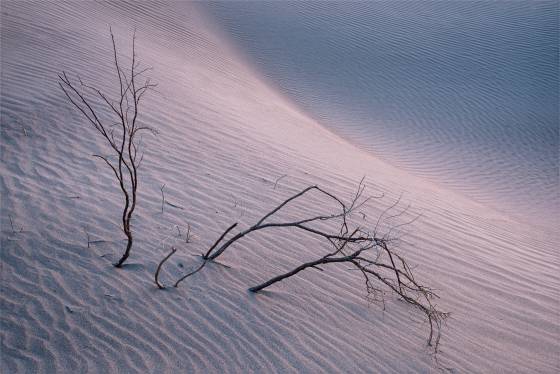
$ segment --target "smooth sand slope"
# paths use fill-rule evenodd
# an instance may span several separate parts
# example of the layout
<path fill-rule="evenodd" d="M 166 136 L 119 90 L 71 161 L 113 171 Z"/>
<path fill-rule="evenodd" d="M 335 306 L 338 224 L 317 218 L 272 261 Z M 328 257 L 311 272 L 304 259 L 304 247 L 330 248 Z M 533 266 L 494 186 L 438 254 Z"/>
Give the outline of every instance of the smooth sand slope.
<path fill-rule="evenodd" d="M 3 2 L 2 7 L 2 62 L 1 123 L 2 127 L 1 370 L 6 373 L 150 372 L 155 373 L 194 372 L 386 372 L 532 372 L 551 373 L 559 371 L 559 279 L 558 236 L 536 226 L 519 223 L 382 162 L 323 128 L 263 83 L 232 48 L 215 36 L 212 23 L 188 3 L 109 4 L 94 2 Z M 371 194 L 386 193 L 366 206 L 366 224 L 374 225 L 379 214 L 403 193 L 403 203 L 413 205 L 409 215 L 384 222 L 384 230 L 422 212 L 422 218 L 400 231 L 400 250 L 416 268 L 416 275 L 440 293 L 440 309 L 453 312 L 442 337 L 438 367 L 425 344 L 427 327 L 417 312 L 388 294 L 385 309 L 366 302 L 361 278 L 344 267 L 305 272 L 255 296 L 246 289 L 324 252 L 318 242 L 293 231 L 269 231 L 241 240 L 220 259 L 231 268 L 211 265 L 176 289 L 158 291 L 151 280 L 158 262 L 177 243 L 175 225 L 192 227 L 193 240 L 169 261 L 162 275 L 167 283 L 198 264 L 198 258 L 227 226 L 236 221 L 244 228 L 287 197 L 310 184 L 318 184 L 348 198 L 364 174 Z M 107 25 L 111 24 L 122 49 L 129 47 L 132 30 L 137 27 L 139 59 L 155 68 L 152 75 L 160 87 L 147 98 L 141 120 L 161 130 L 157 138 L 148 138 L 140 190 L 140 205 L 133 223 L 136 240 L 129 266 L 119 270 L 110 266 L 125 245 L 117 223 L 121 198 L 106 167 L 91 157 L 104 143 L 66 101 L 56 83 L 56 74 L 62 70 L 75 73 L 109 91 L 115 87 Z M 311 199 L 287 216 L 322 208 Z M 167 201 L 184 209 L 167 205 L 162 215 L 160 187 L 164 184 Z"/>
<path fill-rule="evenodd" d="M 296 2 L 291 4 L 266 2 L 208 2 L 203 5 L 224 31 L 222 37 L 231 40 L 250 57 L 245 61 L 274 82 L 274 86 L 321 123 L 361 147 L 399 167 L 504 212 L 520 221 L 529 222 L 556 214 L 560 208 L 560 196 L 558 192 L 559 102 L 558 83 L 559 5 L 557 1 L 476 2 L 418 1 L 377 1 L 355 2 L 350 6 L 345 2 Z"/>

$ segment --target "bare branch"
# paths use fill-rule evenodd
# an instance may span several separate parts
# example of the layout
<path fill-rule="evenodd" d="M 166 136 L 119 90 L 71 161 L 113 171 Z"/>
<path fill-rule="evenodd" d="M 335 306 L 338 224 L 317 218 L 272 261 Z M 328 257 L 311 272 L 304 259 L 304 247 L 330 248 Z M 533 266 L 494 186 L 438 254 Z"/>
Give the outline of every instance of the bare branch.
<path fill-rule="evenodd" d="M 136 207 L 138 183 L 138 169 L 142 161 L 141 142 L 136 139 L 137 131 L 148 129 L 155 135 L 156 131 L 146 126 L 138 126 L 137 121 L 139 113 L 138 108 L 139 97 L 143 96 L 147 91 L 155 86 L 148 78 L 143 86 L 137 87 L 136 78 L 151 69 L 147 68 L 140 71 L 134 71 L 138 66 L 135 49 L 135 34 L 132 40 L 132 62 L 128 71 L 122 67 L 118 54 L 115 37 L 111 28 L 109 30 L 112 47 L 114 69 L 118 79 L 118 88 L 120 95 L 116 101 L 111 100 L 106 94 L 94 86 L 83 82 L 78 75 L 77 79 L 78 83 L 71 82 L 65 71 L 58 75 L 59 79 L 58 83 L 66 97 L 70 102 L 106 140 L 118 160 L 111 162 L 107 156 L 93 155 L 104 161 L 111 169 L 117 181 L 124 198 L 124 204 L 121 217 L 122 229 L 128 240 L 125 251 L 115 265 L 120 268 L 129 257 L 133 241 L 131 226 L 132 216 Z M 113 116 L 108 127 L 102 122 L 96 110 L 98 103 L 102 106 Z"/>
<path fill-rule="evenodd" d="M 238 223 L 234 223 L 234 224 L 227 228 L 218 239 L 210 248 L 207 252 L 203 257 L 206 259 L 209 258 L 210 253 L 212 252 L 215 247 L 219 244 L 226 235 L 238 225 Z"/>
<path fill-rule="evenodd" d="M 281 209 L 291 201 L 296 199 L 309 191 L 314 189 L 318 189 L 318 187 L 316 186 L 311 186 L 309 187 L 308 187 L 291 197 L 286 200 L 274 209 L 259 220 L 255 226 L 259 226 L 260 225 L 268 218 L 277 212 Z"/>
<path fill-rule="evenodd" d="M 160 283 L 159 280 L 159 274 L 161 269 L 163 265 L 171 256 L 177 252 L 177 248 L 171 247 L 171 252 L 160 261 L 156 270 L 154 278 L 156 284 L 159 289 L 163 289 L 166 287 Z"/>
<path fill-rule="evenodd" d="M 355 231 L 352 235 L 348 236 L 348 231 L 347 216 L 357 207 L 362 206 L 363 202 L 361 197 L 365 187 L 362 179 L 353 198 L 348 206 L 341 200 L 333 194 L 317 186 L 310 186 L 297 193 L 285 200 L 271 211 L 264 216 L 254 225 L 243 231 L 237 233 L 218 247 L 226 235 L 237 226 L 236 222 L 225 231 L 203 256 L 204 262 L 194 271 L 185 275 L 180 281 L 196 273 L 204 268 L 207 261 L 214 260 L 218 257 L 231 245 L 248 234 L 260 230 L 267 228 L 284 228 L 291 227 L 302 230 L 325 239 L 336 246 L 336 241 L 356 243 L 363 242 L 371 242 L 370 236 L 354 236 L 359 230 Z M 330 200 L 334 200 L 341 207 L 341 212 L 328 215 L 317 216 L 293 222 L 263 223 L 269 218 L 291 202 L 303 196 L 310 191 L 318 191 L 320 195 L 325 196 Z M 334 233 L 325 232 L 302 224 L 317 221 L 327 221 L 336 219 L 342 219 L 341 228 Z"/>
<path fill-rule="evenodd" d="M 101 159 L 111 168 L 114 173 L 115 176 L 119 182 L 121 181 L 120 177 L 116 169 L 110 162 L 106 157 L 100 155 L 94 154 L 93 157 L 96 157 Z"/>
<path fill-rule="evenodd" d="M 265 215 L 254 225 L 238 232 L 227 240 L 223 239 L 238 225 L 236 223 L 227 228 L 210 248 L 202 257 L 202 262 L 192 271 L 179 278 L 175 284 L 175 288 L 187 278 L 199 272 L 211 261 L 215 260 L 230 246 L 248 234 L 268 228 L 294 228 L 323 239 L 334 249 L 318 258 L 304 263 L 285 273 L 276 276 L 248 290 L 258 292 L 276 283 L 296 275 L 309 268 L 321 271 L 330 264 L 342 263 L 351 265 L 351 269 L 359 272 L 363 278 L 366 292 L 366 298 L 371 301 L 380 301 L 385 309 L 384 294 L 392 291 L 408 304 L 421 311 L 426 317 L 429 323 L 428 344 L 437 351 L 442 323 L 450 315 L 439 310 L 432 300 L 438 297 L 433 291 L 416 280 L 410 267 L 403 256 L 395 252 L 391 245 L 394 241 L 390 238 L 376 236 L 378 226 L 385 215 L 399 204 L 401 197 L 382 212 L 374 227 L 373 234 L 359 226 L 355 226 L 349 218 L 353 211 L 363 206 L 369 199 L 362 197 L 365 187 L 362 178 L 351 200 L 346 203 L 333 194 L 315 185 L 306 188 L 286 199 Z M 336 202 L 339 209 L 328 214 L 316 215 L 294 221 L 267 222 L 278 212 L 289 204 L 306 196 L 309 191 L 314 191 L 327 200 Z M 329 229 L 313 227 L 312 223 L 325 222 L 337 223 L 339 227 Z M 408 211 L 409 207 L 389 217 L 391 219 L 402 216 Z M 384 263 L 381 258 L 386 255 L 388 259 Z M 408 222 L 395 227 L 410 223 Z"/>
<path fill-rule="evenodd" d="M 349 263 L 355 266 L 355 269 L 360 271 L 364 279 L 367 295 L 373 295 L 373 300 L 377 299 L 376 295 L 383 291 L 374 285 L 371 277 L 377 280 L 401 297 L 405 302 L 421 310 L 428 319 L 430 329 L 427 344 L 437 350 L 439 341 L 442 323 L 450 314 L 439 311 L 431 300 L 438 297 L 431 290 L 418 283 L 414 278 L 405 260 L 401 256 L 397 256 L 402 263 L 402 269 L 397 266 L 393 259 L 393 254 L 384 240 L 376 239 L 368 245 L 360 247 L 351 254 L 344 255 L 343 248 L 349 244 L 351 240 L 347 240 L 340 245 L 335 252 L 326 255 L 316 260 L 305 263 L 286 273 L 277 276 L 257 286 L 250 288 L 250 292 L 258 292 L 278 282 L 291 277 L 308 268 L 316 268 L 320 265 L 336 263 Z M 363 257 L 363 254 L 371 253 L 379 245 L 388 253 L 391 263 L 387 264 Z M 390 270 L 395 275 L 395 279 L 387 278 L 374 268 Z M 355 229 L 352 236 L 359 230 Z"/>

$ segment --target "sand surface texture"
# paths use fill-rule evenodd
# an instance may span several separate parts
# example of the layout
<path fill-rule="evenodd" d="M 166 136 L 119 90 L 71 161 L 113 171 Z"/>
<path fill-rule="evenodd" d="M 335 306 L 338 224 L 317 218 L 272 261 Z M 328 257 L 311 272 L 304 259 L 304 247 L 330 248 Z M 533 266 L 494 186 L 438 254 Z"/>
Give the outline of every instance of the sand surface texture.
<path fill-rule="evenodd" d="M 352 372 L 455 372 L 459 373 L 522 372 L 554 373 L 559 371 L 559 236 L 537 224 L 520 224 L 508 217 L 382 162 L 332 133 L 283 98 L 248 67 L 235 49 L 216 35 L 213 23 L 190 3 L 108 3 L 90 2 L 2 2 L 1 178 L 1 372 L 6 373 L 73 373 Z M 293 230 L 270 230 L 240 240 L 219 260 L 230 268 L 213 264 L 175 289 L 157 290 L 152 279 L 156 266 L 172 245 L 181 249 L 163 269 L 162 280 L 167 284 L 200 263 L 199 255 L 234 221 L 246 228 L 288 196 L 315 183 L 348 199 L 364 175 L 370 195 L 385 193 L 385 198 L 373 200 L 364 208 L 366 225 L 374 225 L 380 213 L 402 194 L 402 202 L 412 206 L 406 217 L 384 220 L 384 231 L 421 213 L 422 217 L 399 231 L 399 252 L 406 256 L 423 282 L 439 290 L 439 308 L 453 313 L 443 331 L 437 364 L 426 345 L 427 327 L 421 315 L 388 293 L 384 307 L 366 302 L 362 279 L 343 265 L 319 271 L 308 270 L 255 296 L 246 289 L 322 254 L 326 249 L 316 240 Z M 137 27 L 137 50 L 140 61 L 155 68 L 151 75 L 160 86 L 146 98 L 140 120 L 160 130 L 158 137 L 145 137 L 146 152 L 140 180 L 139 206 L 132 224 L 136 239 L 129 265 L 119 270 L 111 266 L 126 244 L 118 225 L 122 198 L 107 167 L 90 155 L 107 151 L 102 140 L 65 99 L 56 79 L 63 69 L 114 94 L 115 84 L 108 25 L 112 26 L 121 52 L 128 55 L 133 27 Z M 285 218 L 325 208 L 313 197 L 281 214 Z M 185 246 L 177 236 L 177 225 L 184 231 L 189 223 L 193 240 Z M 161 213 L 161 185 L 169 203 Z"/>

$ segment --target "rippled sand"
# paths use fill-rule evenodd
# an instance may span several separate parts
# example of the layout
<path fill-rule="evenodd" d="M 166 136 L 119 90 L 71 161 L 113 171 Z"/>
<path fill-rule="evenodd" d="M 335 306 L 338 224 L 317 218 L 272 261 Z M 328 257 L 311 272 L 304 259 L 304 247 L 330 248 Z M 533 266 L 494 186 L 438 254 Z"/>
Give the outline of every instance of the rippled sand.
<path fill-rule="evenodd" d="M 558 151 L 560 147 L 558 57 L 559 50 L 558 1 L 533 2 L 529 1 L 505 2 L 371 1 L 348 4 L 340 2 L 300 2 L 287 6 L 280 2 L 208 2 L 203 9 L 219 20 L 218 24 L 223 36 L 250 57 L 245 60 L 287 97 L 319 122 L 366 150 L 400 168 L 454 190 L 523 222 L 536 222 L 555 228 L 549 217 L 557 214 L 560 208 Z"/>
<path fill-rule="evenodd" d="M 477 202 L 389 164 L 332 133 L 264 82 L 235 48 L 218 34 L 215 22 L 188 3 L 10 2 L 2 4 L 2 78 L 1 99 L 2 144 L 1 341 L 1 371 L 8 373 L 152 372 L 157 373 L 194 372 L 440 372 L 557 372 L 559 368 L 559 235 L 538 225 L 522 224 Z M 374 225 L 380 213 L 402 194 L 404 204 L 412 204 L 409 218 L 419 213 L 423 216 L 401 232 L 400 250 L 416 268 L 417 276 L 439 291 L 441 309 L 453 312 L 443 332 L 437 364 L 425 344 L 427 324 L 408 306 L 387 294 L 385 310 L 365 301 L 361 278 L 343 267 L 322 272 L 310 271 L 278 284 L 258 296 L 248 293 L 247 288 L 322 253 L 314 240 L 290 231 L 271 231 L 240 241 L 220 259 L 231 268 L 211 265 L 177 289 L 158 291 L 151 280 L 158 262 L 175 243 L 175 225 L 191 225 L 194 239 L 170 260 L 162 275 L 166 284 L 199 263 L 197 257 L 235 220 L 246 227 L 288 196 L 310 184 L 318 184 L 347 197 L 365 174 L 370 194 L 385 193 L 385 198 L 369 203 L 365 223 Z M 110 265 L 125 244 L 117 224 L 121 197 L 105 167 L 92 158 L 104 144 L 64 98 L 56 83 L 56 74 L 63 70 L 75 73 L 109 91 L 114 87 L 108 24 L 112 26 L 123 53 L 129 45 L 133 28 L 137 26 L 137 52 L 143 62 L 154 67 L 153 76 L 159 91 L 148 96 L 141 120 L 160 129 L 160 136 L 148 139 L 140 190 L 141 203 L 133 223 L 136 239 L 130 265 L 119 271 Z M 167 205 L 162 215 L 160 186 L 165 184 L 166 200 L 183 209 Z M 299 208 L 317 209 L 317 201 L 310 200 Z M 386 229 L 399 223 L 399 218 L 382 226 Z"/>

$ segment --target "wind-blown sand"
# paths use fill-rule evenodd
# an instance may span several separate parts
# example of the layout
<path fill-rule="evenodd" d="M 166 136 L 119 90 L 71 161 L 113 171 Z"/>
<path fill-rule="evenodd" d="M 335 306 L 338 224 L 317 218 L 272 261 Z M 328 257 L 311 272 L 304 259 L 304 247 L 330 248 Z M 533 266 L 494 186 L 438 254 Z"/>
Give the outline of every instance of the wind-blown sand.
<path fill-rule="evenodd" d="M 440 372 L 559 372 L 560 362 L 558 234 L 538 224 L 520 224 L 506 216 L 384 163 L 330 132 L 296 108 L 246 66 L 236 51 L 215 35 L 212 23 L 188 3 L 80 3 L 8 2 L 2 4 L 2 128 L 1 369 L 5 373 L 152 372 Z M 310 184 L 318 184 L 348 198 L 364 174 L 371 194 L 385 193 L 385 198 L 369 203 L 366 220 L 373 226 L 379 214 L 402 194 L 404 203 L 413 205 L 409 216 L 423 215 L 401 233 L 400 251 L 416 266 L 416 276 L 439 291 L 441 309 L 453 313 L 444 329 L 437 364 L 425 344 L 427 327 L 418 312 L 387 294 L 385 310 L 366 302 L 361 278 L 343 267 L 304 272 L 255 296 L 246 289 L 323 252 L 316 241 L 292 231 L 269 231 L 241 240 L 220 259 L 231 268 L 211 265 L 176 289 L 157 290 L 152 280 L 158 261 L 176 244 L 175 225 L 192 227 L 193 240 L 171 259 L 161 275 L 167 284 L 200 262 L 194 255 L 206 250 L 225 228 L 237 221 L 245 228 L 287 197 Z M 129 266 L 119 270 L 111 266 L 125 245 L 117 223 L 121 197 L 106 167 L 91 157 L 104 143 L 63 97 L 55 76 L 64 69 L 109 91 L 115 88 L 107 26 L 111 25 L 123 52 L 129 45 L 133 27 L 137 27 L 137 52 L 142 62 L 153 67 L 159 90 L 148 97 L 140 120 L 161 130 L 158 137 L 144 139 L 147 147 L 140 183 L 140 204 L 133 222 L 136 239 Z M 184 209 L 167 205 L 161 214 L 161 185 L 169 202 Z M 317 209 L 316 201 L 309 200 L 299 210 Z M 385 229 L 400 222 L 387 221 Z"/>

